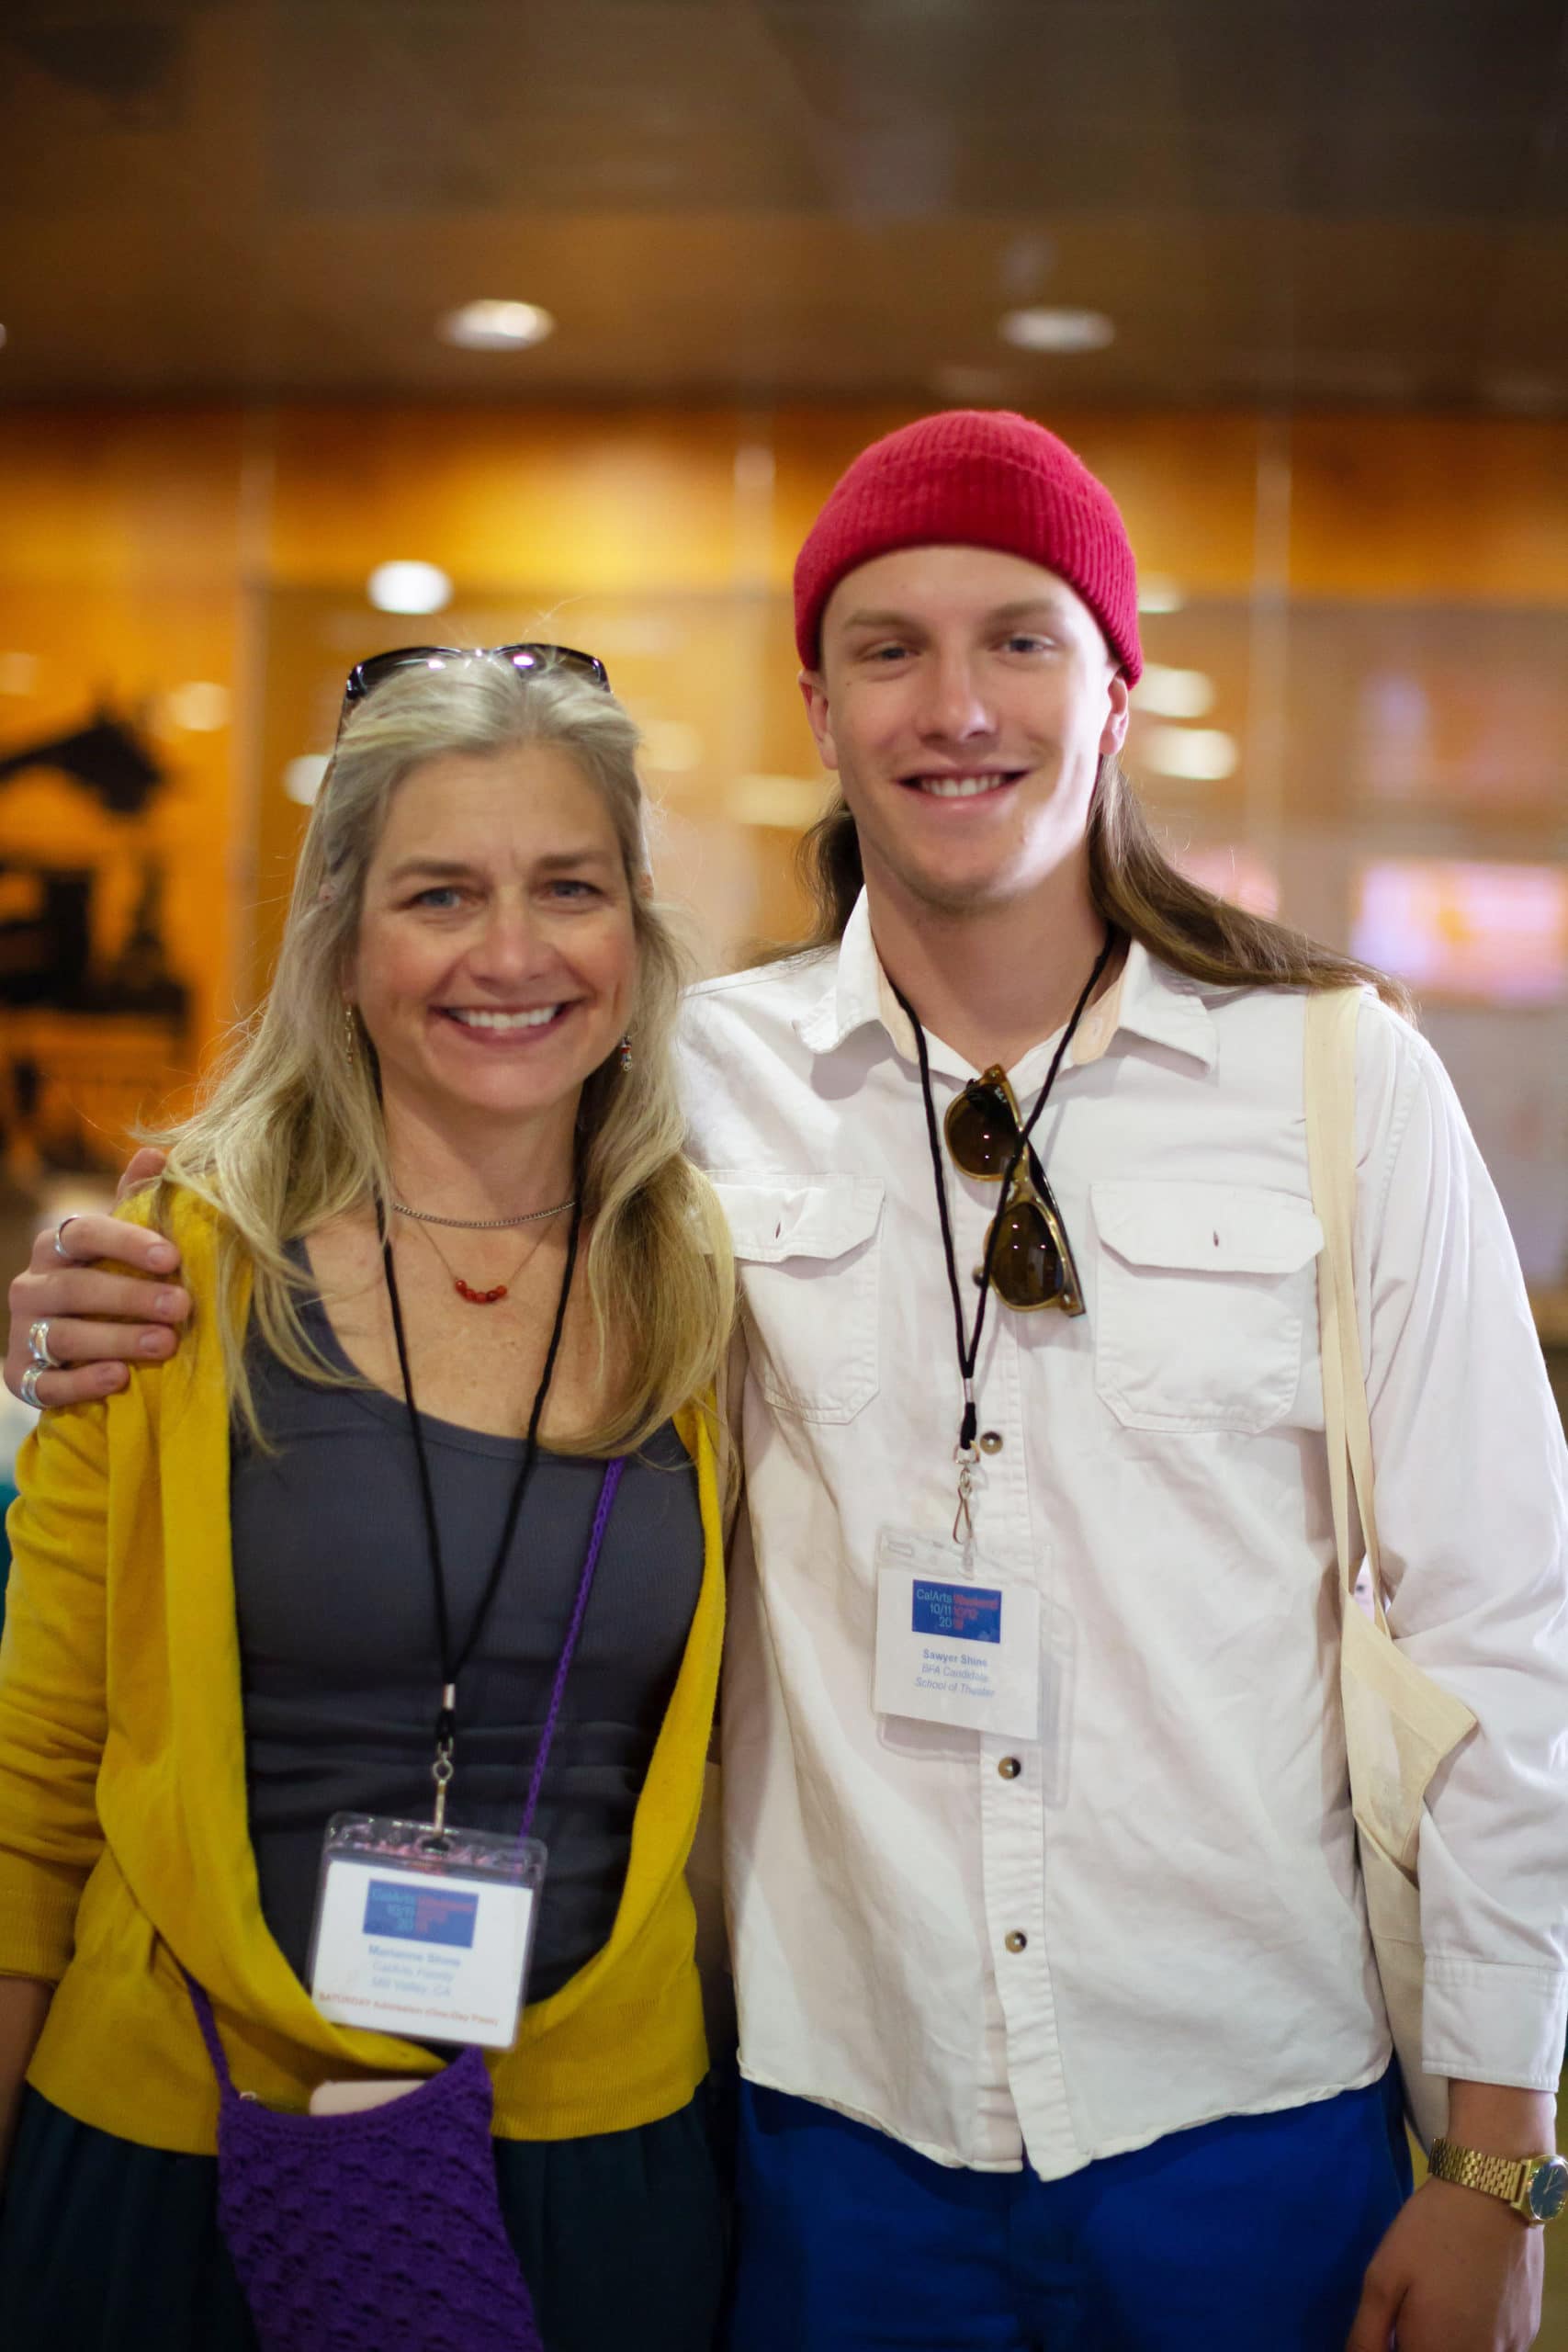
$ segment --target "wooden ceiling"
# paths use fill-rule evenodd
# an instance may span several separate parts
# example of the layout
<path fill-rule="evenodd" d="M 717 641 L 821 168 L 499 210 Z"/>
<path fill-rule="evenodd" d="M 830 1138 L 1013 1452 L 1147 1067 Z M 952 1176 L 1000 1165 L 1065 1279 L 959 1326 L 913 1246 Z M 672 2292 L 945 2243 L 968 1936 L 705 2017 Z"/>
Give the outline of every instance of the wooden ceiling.
<path fill-rule="evenodd" d="M 0 30 L 0 399 L 345 396 L 521 401 L 906 397 L 1048 404 L 1277 401 L 1568 413 L 1568 0 L 11 0 Z M 540 302 L 559 330 L 530 352 L 467 354 L 436 339 L 437 319 L 479 295 Z M 1019 355 L 998 338 L 1003 311 L 1038 302 L 1094 308 L 1116 323 L 1109 349 L 1069 358 Z"/>

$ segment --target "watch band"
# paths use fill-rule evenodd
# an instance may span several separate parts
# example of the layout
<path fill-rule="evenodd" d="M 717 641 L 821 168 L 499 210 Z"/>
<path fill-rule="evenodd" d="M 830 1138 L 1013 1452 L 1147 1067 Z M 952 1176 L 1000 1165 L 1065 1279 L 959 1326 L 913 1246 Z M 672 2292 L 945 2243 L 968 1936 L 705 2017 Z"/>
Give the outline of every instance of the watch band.
<path fill-rule="evenodd" d="M 1434 2177 L 1514 2202 L 1536 2158 L 1505 2157 L 1458 2147 L 1440 2138 L 1432 2144 L 1428 2169 Z"/>
<path fill-rule="evenodd" d="M 1538 2227 L 1562 2211 L 1568 2190 L 1568 2164 L 1555 2154 L 1533 2154 L 1521 2158 L 1502 2156 L 1459 2147 L 1442 2138 L 1432 2143 L 1429 2160 L 1430 2176 L 1501 2199 L 1526 2222 Z M 1532 2194 L 1541 2175 L 1547 2176 L 1540 2197 Z"/>

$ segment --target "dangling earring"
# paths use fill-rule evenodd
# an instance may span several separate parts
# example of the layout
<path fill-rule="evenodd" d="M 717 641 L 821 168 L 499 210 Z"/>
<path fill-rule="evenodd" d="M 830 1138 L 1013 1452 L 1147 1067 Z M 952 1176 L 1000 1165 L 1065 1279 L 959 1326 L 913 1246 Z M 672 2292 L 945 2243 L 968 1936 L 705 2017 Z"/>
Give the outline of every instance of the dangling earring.
<path fill-rule="evenodd" d="M 357 1057 L 357 1034 L 354 1006 L 345 1000 L 344 1006 L 344 1036 L 345 1058 L 349 1068 L 355 1067 Z"/>
<path fill-rule="evenodd" d="M 621 1071 L 625 1073 L 630 1070 L 633 1065 L 633 1052 L 629 1035 L 622 1036 L 619 1048 L 619 1060 Z"/>

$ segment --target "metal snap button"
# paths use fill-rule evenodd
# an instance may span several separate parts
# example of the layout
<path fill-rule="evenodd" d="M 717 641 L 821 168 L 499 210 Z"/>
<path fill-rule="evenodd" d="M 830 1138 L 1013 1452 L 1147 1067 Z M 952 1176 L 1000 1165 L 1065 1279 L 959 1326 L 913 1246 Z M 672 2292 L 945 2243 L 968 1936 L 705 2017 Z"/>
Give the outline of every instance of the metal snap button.
<path fill-rule="evenodd" d="M 1004 1442 L 1003 1434 L 993 1430 L 982 1432 L 978 1441 L 981 1451 L 988 1454 L 994 1454 L 1002 1450 Z"/>
<path fill-rule="evenodd" d="M 1019 1953 L 1026 1949 L 1028 1938 L 1022 1931 L 1014 1930 L 1008 1933 L 1004 1939 L 1006 1948 L 1010 1953 Z"/>
<path fill-rule="evenodd" d="M 1022 1768 L 1019 1758 L 1009 1755 L 998 1761 L 997 1769 L 998 1775 L 1006 1780 L 1013 1780 L 1019 1776 Z"/>

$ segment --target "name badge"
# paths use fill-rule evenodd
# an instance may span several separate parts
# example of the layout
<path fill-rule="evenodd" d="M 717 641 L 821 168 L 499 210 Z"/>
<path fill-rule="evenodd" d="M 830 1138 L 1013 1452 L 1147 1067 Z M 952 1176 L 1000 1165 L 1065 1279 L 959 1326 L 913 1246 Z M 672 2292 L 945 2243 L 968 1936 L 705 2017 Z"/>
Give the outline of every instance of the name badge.
<path fill-rule="evenodd" d="M 324 1841 L 308 1972 L 311 1999 L 327 2020 L 414 2039 L 510 2048 L 516 2037 L 547 1854 L 539 1841 L 364 1815 L 338 1815 L 330 1821 Z"/>
<path fill-rule="evenodd" d="M 876 1644 L 873 1700 L 877 1712 L 1033 1741 L 1039 1736 L 1042 1674 L 1040 1596 L 1036 1588 L 1007 1574 L 977 1551 L 965 1558 L 953 1545 L 885 1528 L 878 1540 Z M 973 1574 L 954 1573 L 962 1561 Z"/>

